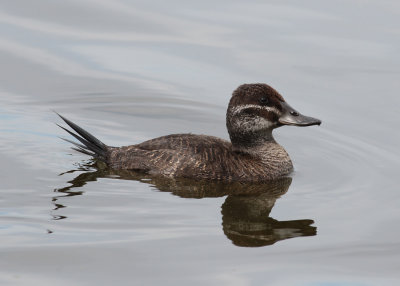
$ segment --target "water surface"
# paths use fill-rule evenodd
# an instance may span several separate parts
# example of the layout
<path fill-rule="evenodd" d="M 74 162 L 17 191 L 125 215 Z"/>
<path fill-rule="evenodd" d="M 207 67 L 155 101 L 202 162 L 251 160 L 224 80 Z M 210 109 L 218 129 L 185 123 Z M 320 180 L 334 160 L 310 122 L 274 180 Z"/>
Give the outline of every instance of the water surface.
<path fill-rule="evenodd" d="M 163 285 L 394 285 L 399 284 L 400 246 L 400 198 L 397 179 L 400 161 L 398 122 L 400 58 L 399 16 L 400 4 L 395 1 L 301 1 L 206 2 L 156 1 L 151 2 L 92 0 L 58 2 L 42 0 L 38 1 L 9 1 L 0 5 L 0 135 L 1 175 L 0 202 L 0 285 L 108 285 L 112 284 Z M 51 110 L 56 110 L 88 130 L 110 146 L 127 145 L 170 133 L 190 132 L 228 138 L 225 126 L 225 111 L 231 92 L 243 82 L 266 82 L 276 88 L 295 109 L 323 120 L 321 127 L 302 128 L 284 127 L 275 131 L 275 137 L 287 150 L 296 166 L 292 177 L 269 184 L 239 185 L 160 180 L 129 172 L 116 172 L 97 165 L 86 156 L 73 151 L 57 136 L 67 136 L 55 124 L 61 121 Z"/>

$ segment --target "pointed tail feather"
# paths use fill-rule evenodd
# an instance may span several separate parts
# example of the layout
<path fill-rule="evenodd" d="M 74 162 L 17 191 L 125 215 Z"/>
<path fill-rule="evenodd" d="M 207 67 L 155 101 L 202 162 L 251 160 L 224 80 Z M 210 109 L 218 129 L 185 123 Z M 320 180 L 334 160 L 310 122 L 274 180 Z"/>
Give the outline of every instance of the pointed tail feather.
<path fill-rule="evenodd" d="M 64 140 L 75 145 L 75 147 L 71 147 L 72 149 L 85 154 L 104 160 L 106 160 L 107 156 L 108 146 L 95 137 L 94 136 L 77 125 L 59 114 L 55 112 L 64 122 L 68 124 L 69 127 L 73 129 L 76 133 L 73 132 L 57 124 L 61 128 L 67 132 L 83 144 L 77 143 L 68 139 L 60 138 Z"/>

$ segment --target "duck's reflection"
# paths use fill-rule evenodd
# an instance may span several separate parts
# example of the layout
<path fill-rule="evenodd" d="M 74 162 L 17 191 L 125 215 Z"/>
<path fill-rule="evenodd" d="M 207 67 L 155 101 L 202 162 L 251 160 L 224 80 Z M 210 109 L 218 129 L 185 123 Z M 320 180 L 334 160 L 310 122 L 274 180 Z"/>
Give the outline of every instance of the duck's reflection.
<path fill-rule="evenodd" d="M 70 186 L 54 190 L 58 193 L 53 198 L 54 207 L 55 211 L 66 206 L 59 203 L 60 197 L 82 195 L 82 191 L 76 190 L 91 181 L 95 181 L 99 178 L 110 178 L 130 180 L 137 180 L 150 184 L 159 190 L 169 192 L 184 198 L 218 197 L 227 196 L 222 206 L 222 224 L 225 235 L 237 246 L 256 247 L 260 246 L 271 245 L 280 240 L 303 236 L 311 236 L 316 235 L 316 227 L 310 226 L 315 222 L 310 219 L 283 221 L 273 219 L 269 215 L 277 199 L 288 191 L 292 179 L 288 177 L 261 184 L 208 182 L 185 179 L 173 179 L 154 177 L 133 171 L 121 170 L 113 170 L 94 162 L 69 172 L 84 171 L 69 182 Z M 66 216 L 53 215 L 53 219 L 64 219 Z"/>
<path fill-rule="evenodd" d="M 280 240 L 302 236 L 311 236 L 316 235 L 316 227 L 310 225 L 315 221 L 308 219 L 299 220 L 281 221 L 271 218 L 269 214 L 277 198 L 279 197 L 267 192 L 254 196 L 238 196 L 232 195 L 227 197 L 222 207 L 222 222 L 224 233 L 234 244 L 239 246 L 256 247 L 260 246 L 271 245 Z"/>

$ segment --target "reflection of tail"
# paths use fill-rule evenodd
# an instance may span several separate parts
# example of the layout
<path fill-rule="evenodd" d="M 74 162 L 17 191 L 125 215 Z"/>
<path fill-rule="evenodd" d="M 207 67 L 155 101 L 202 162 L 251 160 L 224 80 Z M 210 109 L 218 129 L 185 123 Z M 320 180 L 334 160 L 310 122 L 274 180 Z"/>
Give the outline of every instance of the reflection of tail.
<path fill-rule="evenodd" d="M 106 160 L 108 150 L 108 146 L 103 143 L 95 137 L 88 132 L 83 129 L 69 120 L 57 113 L 60 117 L 62 119 L 77 133 L 75 133 L 57 124 L 61 128 L 67 132 L 81 142 L 82 144 L 77 143 L 65 138 L 60 138 L 76 146 L 71 148 L 72 149 L 85 154 L 104 160 Z"/>

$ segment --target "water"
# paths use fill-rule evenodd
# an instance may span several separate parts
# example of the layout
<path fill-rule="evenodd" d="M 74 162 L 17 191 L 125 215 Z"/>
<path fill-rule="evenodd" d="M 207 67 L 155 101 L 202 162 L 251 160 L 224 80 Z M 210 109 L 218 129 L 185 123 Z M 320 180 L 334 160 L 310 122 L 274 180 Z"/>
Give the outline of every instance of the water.
<path fill-rule="evenodd" d="M 400 246 L 398 241 L 400 220 L 398 181 L 400 136 L 398 131 L 399 81 L 399 3 L 395 1 L 301 1 L 207 2 L 154 1 L 150 2 L 90 0 L 60 2 L 42 0 L 2 2 L 0 16 L 0 152 L 1 157 L 0 220 L 0 285 L 127 285 L 340 285 L 395 285 L 399 284 Z M 225 128 L 225 110 L 232 91 L 243 82 L 266 82 L 276 88 L 295 109 L 323 120 L 321 127 L 298 128 L 284 127 L 275 131 L 276 138 L 290 154 L 296 169 L 292 177 L 272 185 L 201 185 L 188 181 L 171 182 L 138 176 L 132 173 L 108 172 L 96 168 L 87 156 L 75 153 L 57 136 L 67 136 L 54 124 L 62 121 L 50 110 L 56 110 L 84 127 L 111 146 L 127 145 L 170 133 L 189 132 L 228 138 Z"/>

